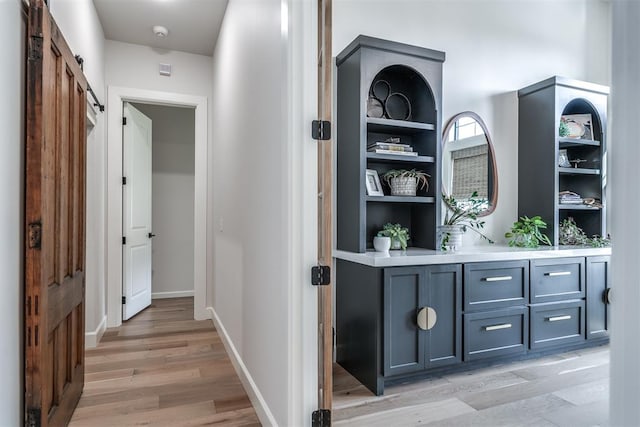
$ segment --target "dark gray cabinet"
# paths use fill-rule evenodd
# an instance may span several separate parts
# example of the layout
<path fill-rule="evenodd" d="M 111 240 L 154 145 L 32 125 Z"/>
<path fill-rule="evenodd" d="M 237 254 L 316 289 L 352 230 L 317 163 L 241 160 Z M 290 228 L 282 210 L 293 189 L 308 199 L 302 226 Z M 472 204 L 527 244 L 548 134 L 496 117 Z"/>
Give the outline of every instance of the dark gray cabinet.
<path fill-rule="evenodd" d="M 586 301 L 586 339 L 608 338 L 609 333 L 609 293 L 611 282 L 610 257 L 606 256 L 600 257 L 588 257 L 586 263 L 586 290 L 587 294 Z"/>
<path fill-rule="evenodd" d="M 362 253 L 372 246 L 373 237 L 388 222 L 401 224 L 410 230 L 410 246 L 435 249 L 436 227 L 440 222 L 441 185 L 440 176 L 442 81 L 442 66 L 446 53 L 420 47 L 360 35 L 336 57 L 337 73 L 337 109 L 336 113 L 337 143 L 337 249 Z M 365 182 L 366 169 L 375 170 L 380 176 L 391 169 L 419 169 L 430 175 L 428 188 L 419 190 L 416 196 L 391 196 L 388 188 L 383 185 L 385 196 L 367 196 Z M 385 99 L 379 99 L 381 117 L 367 115 L 367 105 L 378 81 L 390 98 L 406 100 L 408 116 L 401 120 L 389 116 Z M 391 138 L 399 139 L 400 143 L 410 145 L 418 156 L 368 152 L 368 146 L 377 142 L 385 142 Z"/>
<path fill-rule="evenodd" d="M 568 258 L 536 260 L 531 260 L 531 296 L 530 301 L 532 304 L 573 299 L 581 299 L 585 297 L 585 257 L 577 257 L 575 258 Z"/>
<path fill-rule="evenodd" d="M 490 358 L 507 355 L 526 353 L 529 332 L 527 310 L 526 306 L 517 306 L 505 309 L 474 313 L 464 315 L 464 346 L 465 350 L 464 361 Z"/>
<path fill-rule="evenodd" d="M 529 260 L 519 260 L 517 261 L 473 263 L 464 264 L 464 312 L 501 308 L 527 304 L 529 300 Z"/>
<path fill-rule="evenodd" d="M 462 277 L 461 265 L 436 266 L 404 268 L 400 267 L 384 269 L 384 331 L 383 346 L 384 352 L 383 363 L 385 376 L 402 374 L 419 371 L 432 367 L 458 363 L 461 359 L 461 312 L 460 308 Z M 419 316 L 423 317 L 424 325 L 418 320 Z"/>
<path fill-rule="evenodd" d="M 554 245 L 559 245 L 558 232 L 559 224 L 566 218 L 573 218 L 578 226 L 582 228 L 588 236 L 596 235 L 606 235 L 606 204 L 604 186 L 604 157 L 606 150 L 608 87 L 556 76 L 519 90 L 519 134 L 518 163 L 519 183 L 518 216 L 540 215 L 548 225 L 546 232 Z M 590 117 L 590 126 L 575 125 L 574 128 L 583 130 L 584 134 L 575 133 L 570 137 L 561 137 L 558 133 L 562 116 Z M 560 203 L 559 193 L 564 191 L 575 192 L 583 198 L 591 198 L 600 200 L 602 207 L 593 205 Z M 577 164 L 561 165 L 559 161 L 560 149 L 566 154 L 569 160 L 577 160 Z"/>
<path fill-rule="evenodd" d="M 530 306 L 531 326 L 531 349 L 540 349 L 559 346 L 574 343 L 578 343 L 584 341 L 585 315 L 585 304 L 584 300 L 569 300 L 571 301 L 537 304 Z"/>
<path fill-rule="evenodd" d="M 609 325 L 608 289 L 611 285 L 610 279 L 609 256 L 591 256 L 482 262 L 455 264 L 376 268 L 340 259 L 336 259 L 336 346 L 338 363 L 377 395 L 383 394 L 385 382 L 464 369 L 516 357 L 527 357 L 607 342 Z"/>

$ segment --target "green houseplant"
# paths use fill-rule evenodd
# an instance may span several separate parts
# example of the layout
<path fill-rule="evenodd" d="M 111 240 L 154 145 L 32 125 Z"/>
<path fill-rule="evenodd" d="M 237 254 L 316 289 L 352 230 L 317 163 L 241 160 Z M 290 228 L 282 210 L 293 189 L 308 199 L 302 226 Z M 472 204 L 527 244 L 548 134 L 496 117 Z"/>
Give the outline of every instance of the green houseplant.
<path fill-rule="evenodd" d="M 460 247 L 462 243 L 462 236 L 467 229 L 471 229 L 491 244 L 495 242 L 480 231 L 484 226 L 485 222 L 477 218 L 486 208 L 487 199 L 478 197 L 477 191 L 472 194 L 466 201 L 458 201 L 452 196 L 444 196 L 443 199 L 448 208 L 443 225 L 438 227 L 438 239 L 440 250 L 454 250 Z"/>
<path fill-rule="evenodd" d="M 535 216 L 531 218 L 522 215 L 513 225 L 510 231 L 504 234 L 506 238 L 511 239 L 508 244 L 512 247 L 538 248 L 541 243 L 547 245 L 551 246 L 551 243 L 549 239 L 541 230 L 547 228 L 547 224 L 542 220 L 540 216 Z"/>
<path fill-rule="evenodd" d="M 562 245 L 586 245 L 594 247 L 605 247 L 610 245 L 610 239 L 596 235 L 589 237 L 586 234 L 580 227 L 578 227 L 573 218 L 570 217 L 565 219 L 560 223 L 559 232 L 559 243 Z"/>
<path fill-rule="evenodd" d="M 389 237 L 391 240 L 391 249 L 399 249 L 406 250 L 407 248 L 409 238 L 410 240 L 408 228 L 404 227 L 400 224 L 388 223 L 384 225 L 383 230 L 379 231 L 377 234 L 378 237 Z"/>
<path fill-rule="evenodd" d="M 429 175 L 425 172 L 414 169 L 409 170 L 403 169 L 388 170 L 383 176 L 383 179 L 389 186 L 391 190 L 390 194 L 393 196 L 416 196 L 417 189 L 424 189 L 428 190 L 429 186 L 428 181 Z"/>

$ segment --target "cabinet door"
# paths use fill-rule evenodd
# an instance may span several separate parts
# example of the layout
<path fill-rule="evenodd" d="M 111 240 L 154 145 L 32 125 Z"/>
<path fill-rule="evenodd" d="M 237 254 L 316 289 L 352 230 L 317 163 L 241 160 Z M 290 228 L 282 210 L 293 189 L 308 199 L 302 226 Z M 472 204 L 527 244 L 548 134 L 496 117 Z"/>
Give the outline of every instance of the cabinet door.
<path fill-rule="evenodd" d="M 383 350 L 384 358 L 383 365 L 384 375 L 388 376 L 413 372 L 423 370 L 425 366 L 424 350 L 426 333 L 417 327 L 417 316 L 420 309 L 425 306 L 426 300 L 424 293 L 425 285 L 425 267 L 399 267 L 384 269 L 384 312 L 383 319 L 384 329 Z"/>
<path fill-rule="evenodd" d="M 432 308 L 436 315 L 436 321 L 432 328 L 427 332 L 427 339 L 425 351 L 426 367 L 435 367 L 457 363 L 461 362 L 462 348 L 462 315 L 461 311 L 462 301 L 462 265 L 440 265 L 426 267 L 426 300 L 428 307 Z"/>
<path fill-rule="evenodd" d="M 587 257 L 586 288 L 587 297 L 586 320 L 586 338 L 590 339 L 607 337 L 609 326 L 609 307 L 606 296 L 608 288 L 610 287 L 610 257 L 606 256 L 600 257 Z"/>

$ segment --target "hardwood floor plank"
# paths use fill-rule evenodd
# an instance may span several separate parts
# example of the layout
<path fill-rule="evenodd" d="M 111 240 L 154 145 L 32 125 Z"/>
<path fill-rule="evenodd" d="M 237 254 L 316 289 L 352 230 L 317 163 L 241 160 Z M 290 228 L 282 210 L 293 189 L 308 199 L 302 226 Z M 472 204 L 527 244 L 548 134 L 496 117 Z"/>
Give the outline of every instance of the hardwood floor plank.
<path fill-rule="evenodd" d="M 193 321 L 193 298 L 154 300 L 153 305 L 120 327 L 106 331 L 98 348 L 86 351 L 86 371 L 84 392 L 72 419 L 70 426 L 127 426 L 142 425 L 165 426 L 195 426 L 206 425 L 251 426 L 259 425 L 258 418 L 215 329 L 210 321 Z"/>
<path fill-rule="evenodd" d="M 351 418 L 347 420 L 334 422 L 335 426 L 353 426 L 382 427 L 395 426 L 393 427 L 414 426 L 421 424 L 425 424 L 440 420 L 448 417 L 453 413 L 460 414 L 465 413 L 476 412 L 474 409 L 457 399 L 453 398 L 432 402 L 376 412 L 373 411 L 367 414 Z"/>
<path fill-rule="evenodd" d="M 422 380 L 413 380 L 387 387 L 383 396 L 375 396 L 337 364 L 334 368 L 334 410 L 331 416 L 337 425 L 382 425 L 386 422 L 388 426 L 428 424 L 438 426 L 558 426 L 606 425 L 608 398 L 609 350 L 607 346 L 602 346 L 546 356 L 536 359 L 509 362 L 475 370 Z M 434 419 L 422 417 L 424 406 L 434 405 L 434 413 L 447 412 L 446 416 L 438 416 Z M 456 400 L 466 405 L 461 409 L 451 402 Z M 581 414 L 590 405 L 595 406 L 586 411 L 593 419 Z M 444 405 L 442 410 L 436 406 L 443 401 L 452 406 Z"/>

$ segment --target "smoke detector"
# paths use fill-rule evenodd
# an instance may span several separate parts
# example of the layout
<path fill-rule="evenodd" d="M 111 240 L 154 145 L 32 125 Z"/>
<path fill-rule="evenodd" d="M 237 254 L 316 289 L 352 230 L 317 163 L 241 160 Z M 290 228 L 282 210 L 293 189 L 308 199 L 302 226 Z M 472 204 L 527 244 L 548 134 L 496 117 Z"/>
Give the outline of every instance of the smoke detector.
<path fill-rule="evenodd" d="M 168 36 L 169 31 L 166 27 L 158 25 L 154 26 L 153 27 L 153 32 L 157 37 L 164 38 Z"/>

